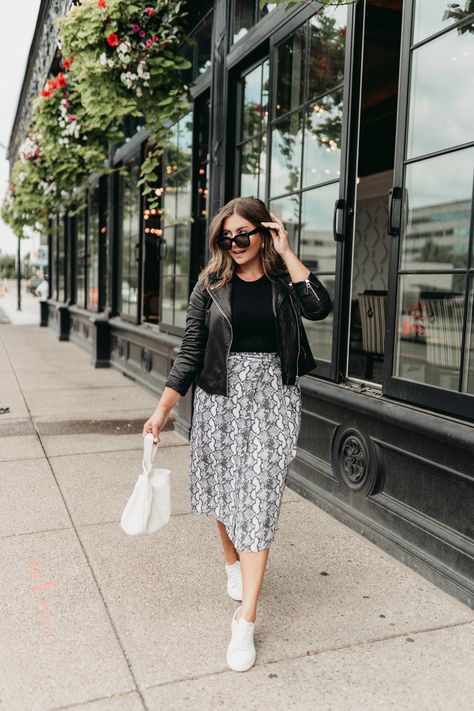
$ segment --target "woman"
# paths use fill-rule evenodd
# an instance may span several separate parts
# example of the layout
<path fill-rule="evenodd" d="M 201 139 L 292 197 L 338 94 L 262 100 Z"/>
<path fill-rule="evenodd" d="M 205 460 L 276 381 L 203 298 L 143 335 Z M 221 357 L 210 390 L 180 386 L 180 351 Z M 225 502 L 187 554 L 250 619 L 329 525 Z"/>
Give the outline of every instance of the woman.
<path fill-rule="evenodd" d="M 231 201 L 220 210 L 211 223 L 209 239 L 210 260 L 200 274 L 189 300 L 184 337 L 155 412 L 144 425 L 143 433 L 152 432 L 156 443 L 172 408 L 195 381 L 194 405 L 190 441 L 190 483 L 192 512 L 216 518 L 226 565 L 228 595 L 242 603 L 234 613 L 231 624 L 232 636 L 227 651 L 227 663 L 232 670 L 241 671 L 249 669 L 255 661 L 254 630 L 257 602 L 278 517 L 289 464 L 295 456 L 301 418 L 301 397 L 299 377 L 313 369 L 315 365 L 300 315 L 312 320 L 323 320 L 330 311 L 331 301 L 328 293 L 316 277 L 292 251 L 285 228 L 280 220 L 269 213 L 261 200 L 251 197 L 240 197 Z"/>

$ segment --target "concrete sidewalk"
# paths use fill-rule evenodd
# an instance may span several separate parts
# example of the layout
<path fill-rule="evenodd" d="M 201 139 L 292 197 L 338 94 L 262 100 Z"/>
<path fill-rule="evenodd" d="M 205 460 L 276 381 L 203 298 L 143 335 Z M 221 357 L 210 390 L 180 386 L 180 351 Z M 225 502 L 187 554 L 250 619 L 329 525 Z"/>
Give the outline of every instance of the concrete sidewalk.
<path fill-rule="evenodd" d="M 5 711 L 44 711 L 65 708 L 90 711 L 281 709 L 361 711 L 410 710 L 468 711 L 474 704 L 474 612 L 287 488 L 261 594 L 256 627 L 257 663 L 249 672 L 237 674 L 226 667 L 225 656 L 235 604 L 226 594 L 225 573 L 215 521 L 190 514 L 187 478 L 188 441 L 170 429 L 163 433 L 157 461 L 172 470 L 173 517 L 163 531 L 151 536 L 128 537 L 119 526 L 121 513 L 141 467 L 141 428 L 157 400 L 114 370 L 92 370 L 88 356 L 71 343 L 59 343 L 51 329 L 0 324 L 0 406 L 10 406 L 10 414 L 0 416 L 0 545 L 2 565 L 0 641 L 0 710 Z"/>

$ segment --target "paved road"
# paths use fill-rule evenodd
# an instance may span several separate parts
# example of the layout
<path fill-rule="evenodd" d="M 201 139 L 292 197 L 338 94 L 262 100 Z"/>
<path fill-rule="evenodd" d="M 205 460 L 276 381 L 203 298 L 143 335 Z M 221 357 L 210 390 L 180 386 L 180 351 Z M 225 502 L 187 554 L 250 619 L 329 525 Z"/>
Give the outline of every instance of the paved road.
<path fill-rule="evenodd" d="M 262 590 L 256 626 L 257 663 L 246 674 L 229 671 L 225 661 L 232 614 L 237 604 L 226 596 L 224 566 L 214 521 L 190 514 L 187 480 L 188 443 L 172 430 L 163 433 L 158 462 L 172 470 L 173 517 L 158 535 L 128 538 L 119 527 L 120 515 L 141 467 L 141 425 L 154 406 L 156 399 L 113 370 L 92 370 L 87 355 L 70 343 L 59 343 L 51 330 L 32 326 L 0 325 L 1 399 L 11 407 L 11 414 L 0 416 L 0 549 L 2 577 L 0 588 L 0 708 L 4 711 L 50 711 L 69 708 L 78 711 L 282 710 L 363 711 L 471 711 L 474 694 L 474 612 L 287 488 Z"/>

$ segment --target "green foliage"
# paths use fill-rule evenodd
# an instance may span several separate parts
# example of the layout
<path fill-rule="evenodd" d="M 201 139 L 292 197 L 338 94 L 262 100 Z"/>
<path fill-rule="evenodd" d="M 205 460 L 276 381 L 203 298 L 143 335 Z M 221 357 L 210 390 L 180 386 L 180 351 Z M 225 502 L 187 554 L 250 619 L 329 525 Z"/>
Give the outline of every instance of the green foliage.
<path fill-rule="evenodd" d="M 158 161 L 169 138 L 171 125 L 188 109 L 189 100 L 188 87 L 183 84 L 180 73 L 191 65 L 179 50 L 185 40 L 182 28 L 183 3 L 164 0 L 129 2 L 125 0 L 83 0 L 80 6 L 73 6 L 67 16 L 59 19 L 61 46 L 64 57 L 64 71 L 48 79 L 39 97 L 35 99 L 26 147 L 13 167 L 10 187 L 2 207 L 2 217 L 18 236 L 24 236 L 24 227 L 45 230 L 50 212 L 61 210 L 81 209 L 83 198 L 81 191 L 89 174 L 104 171 L 109 144 L 124 141 L 123 124 L 126 116 L 141 116 L 151 137 L 140 180 L 144 194 L 151 196 L 150 205 L 158 201 L 153 189 L 156 183 Z"/>
<path fill-rule="evenodd" d="M 0 278 L 11 279 L 15 277 L 16 271 L 16 266 L 15 257 L 8 255 L 0 255 Z"/>
<path fill-rule="evenodd" d="M 59 20 L 63 50 L 68 55 L 74 55 L 74 60 L 71 69 L 76 81 L 91 125 L 100 127 L 117 141 L 124 138 L 121 127 L 126 116 L 142 116 L 150 136 L 150 149 L 142 166 L 140 184 L 144 186 L 143 193 L 152 197 L 157 165 L 169 136 L 169 126 L 188 108 L 189 98 L 186 86 L 182 83 L 181 71 L 190 67 L 190 63 L 179 51 L 185 39 L 181 26 L 184 15 L 183 3 L 163 0 L 150 5 L 144 2 L 131 3 L 124 0 L 107 0 L 104 7 L 99 7 L 96 0 L 85 0 L 81 5 L 73 8 L 66 17 Z"/>

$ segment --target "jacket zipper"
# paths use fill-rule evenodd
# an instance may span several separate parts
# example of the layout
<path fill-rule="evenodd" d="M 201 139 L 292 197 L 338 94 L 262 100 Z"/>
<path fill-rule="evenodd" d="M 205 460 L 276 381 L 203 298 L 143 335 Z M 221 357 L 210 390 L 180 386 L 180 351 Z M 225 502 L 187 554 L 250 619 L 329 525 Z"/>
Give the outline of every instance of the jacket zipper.
<path fill-rule="evenodd" d="M 230 352 L 230 348 L 233 340 L 233 330 L 231 322 L 217 301 L 213 296 L 208 287 L 206 289 L 219 310 L 220 310 L 222 314 L 229 324 L 231 331 L 231 337 L 227 351 L 226 360 L 226 395 L 227 397 L 229 392 L 228 373 L 228 357 Z"/>
<path fill-rule="evenodd" d="M 299 376 L 298 371 L 299 361 L 300 349 L 301 345 L 300 342 L 301 334 L 300 336 L 299 322 L 295 306 L 294 305 L 293 301 L 290 297 L 290 301 L 295 315 L 296 327 L 298 335 L 298 352 L 296 362 L 296 376 L 295 380 L 296 384 L 299 384 Z"/>
<path fill-rule="evenodd" d="M 318 302 L 320 302 L 320 298 L 317 294 L 314 288 L 309 279 L 310 278 L 306 278 L 305 280 L 306 288 L 306 295 L 310 289 L 316 298 Z"/>

